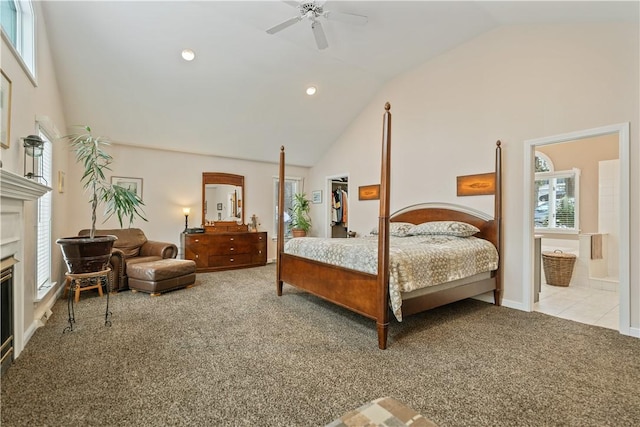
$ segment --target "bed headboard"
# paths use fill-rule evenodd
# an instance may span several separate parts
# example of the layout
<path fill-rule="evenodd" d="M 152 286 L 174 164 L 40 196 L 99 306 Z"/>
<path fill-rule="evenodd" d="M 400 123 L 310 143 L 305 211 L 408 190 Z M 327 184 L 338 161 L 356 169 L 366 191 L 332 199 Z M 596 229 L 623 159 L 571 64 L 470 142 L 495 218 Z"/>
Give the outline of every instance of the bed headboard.
<path fill-rule="evenodd" d="M 405 208 L 391 215 L 390 222 L 407 222 L 415 224 L 432 221 L 458 221 L 468 223 L 477 227 L 481 231 L 476 236 L 490 241 L 498 248 L 498 231 L 496 221 L 491 217 L 481 212 L 460 205 L 444 203 L 424 203 Z"/>

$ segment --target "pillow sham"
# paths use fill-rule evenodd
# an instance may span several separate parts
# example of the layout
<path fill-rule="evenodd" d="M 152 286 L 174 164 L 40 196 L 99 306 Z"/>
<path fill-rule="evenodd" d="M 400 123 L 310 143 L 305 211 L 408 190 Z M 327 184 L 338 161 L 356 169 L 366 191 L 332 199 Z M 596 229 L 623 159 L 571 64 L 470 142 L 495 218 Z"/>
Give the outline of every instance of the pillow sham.
<path fill-rule="evenodd" d="M 389 227 L 389 232 L 391 236 L 398 237 L 404 237 L 410 235 L 409 230 L 415 225 L 411 223 L 401 222 L 390 222 Z M 378 234 L 378 225 L 372 229 L 371 234 L 376 235 Z"/>
<path fill-rule="evenodd" d="M 447 235 L 461 237 L 467 237 L 472 236 L 480 231 L 478 228 L 468 223 L 456 221 L 430 221 L 413 226 L 408 232 L 411 235 Z"/>

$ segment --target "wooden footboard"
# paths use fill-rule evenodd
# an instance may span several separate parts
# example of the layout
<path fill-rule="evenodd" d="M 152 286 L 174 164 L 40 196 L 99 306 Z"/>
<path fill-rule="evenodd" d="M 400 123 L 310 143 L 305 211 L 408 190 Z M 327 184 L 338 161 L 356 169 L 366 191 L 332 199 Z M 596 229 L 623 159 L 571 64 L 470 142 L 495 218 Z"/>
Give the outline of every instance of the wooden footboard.
<path fill-rule="evenodd" d="M 369 318 L 376 319 L 377 308 L 376 293 L 376 275 L 348 269 L 285 253 L 281 258 L 282 271 L 281 280 L 305 291 L 360 314 Z"/>
<path fill-rule="evenodd" d="M 378 345 L 380 349 L 386 349 L 388 332 L 388 291 L 384 309 L 385 313 L 384 317 L 380 317 L 379 277 L 375 275 L 320 262 L 290 254 L 280 253 L 279 268 L 278 295 L 281 295 L 283 282 L 285 282 L 326 300 L 376 321 L 378 338 Z"/>

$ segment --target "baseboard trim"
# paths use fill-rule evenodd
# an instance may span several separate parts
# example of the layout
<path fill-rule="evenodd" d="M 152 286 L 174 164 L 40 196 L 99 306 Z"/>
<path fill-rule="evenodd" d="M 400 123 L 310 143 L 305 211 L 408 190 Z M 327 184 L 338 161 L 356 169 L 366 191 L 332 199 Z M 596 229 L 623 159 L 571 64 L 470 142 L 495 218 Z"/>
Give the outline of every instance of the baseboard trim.
<path fill-rule="evenodd" d="M 23 339 L 23 348 L 25 347 L 38 328 L 44 326 L 44 324 L 52 314 L 52 309 L 55 303 L 60 297 L 63 291 L 63 286 L 59 286 L 59 288 L 55 292 L 55 297 L 51 298 L 47 300 L 46 304 L 40 304 L 29 326 L 25 331 Z M 18 356 L 16 354 L 16 359 Z"/>
<path fill-rule="evenodd" d="M 501 306 L 522 311 L 531 311 L 526 309 L 523 303 L 503 298 L 501 302 Z M 492 291 L 484 294 L 473 297 L 475 299 L 489 303 L 494 304 L 494 299 Z"/>

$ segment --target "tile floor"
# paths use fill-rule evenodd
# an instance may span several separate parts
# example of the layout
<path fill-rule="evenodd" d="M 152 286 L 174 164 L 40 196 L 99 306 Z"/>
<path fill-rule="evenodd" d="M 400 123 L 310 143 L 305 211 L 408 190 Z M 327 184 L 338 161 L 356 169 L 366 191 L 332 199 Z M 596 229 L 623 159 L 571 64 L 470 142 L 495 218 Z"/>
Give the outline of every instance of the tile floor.
<path fill-rule="evenodd" d="M 539 300 L 534 306 L 535 311 L 579 322 L 619 330 L 619 297 L 617 291 L 613 291 L 574 286 L 562 287 L 542 284 Z"/>

